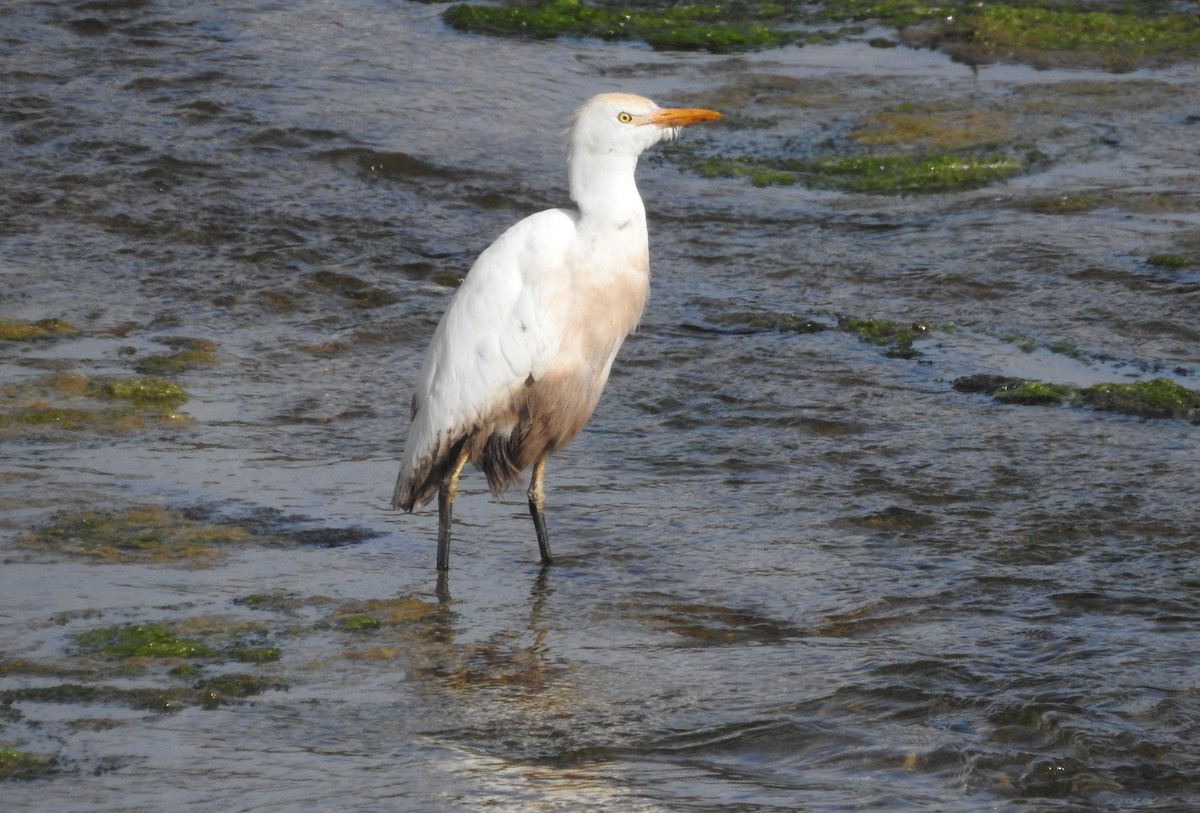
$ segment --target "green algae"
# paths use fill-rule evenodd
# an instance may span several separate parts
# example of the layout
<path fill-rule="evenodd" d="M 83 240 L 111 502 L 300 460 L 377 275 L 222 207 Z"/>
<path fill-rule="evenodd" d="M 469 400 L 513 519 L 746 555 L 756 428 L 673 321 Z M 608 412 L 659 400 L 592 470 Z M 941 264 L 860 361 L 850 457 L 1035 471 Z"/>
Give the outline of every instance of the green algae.
<path fill-rule="evenodd" d="M 269 646 L 252 646 L 237 644 L 225 650 L 225 654 L 230 658 L 237 661 L 248 663 L 264 663 L 278 661 L 282 654 L 280 648 Z"/>
<path fill-rule="evenodd" d="M 72 324 L 63 320 L 55 319 L 45 319 L 33 321 L 17 320 L 0 318 L 0 341 L 19 342 L 24 342 L 77 336 L 80 331 Z"/>
<path fill-rule="evenodd" d="M 367 600 L 345 604 L 334 613 L 332 620 L 337 629 L 348 632 L 373 632 L 387 626 L 405 625 L 426 620 L 432 615 L 441 612 L 441 606 L 416 598 L 396 598 Z"/>
<path fill-rule="evenodd" d="M 561 678 L 561 669 L 546 659 L 544 645 L 526 646 L 506 631 L 485 642 L 457 643 L 449 631 L 453 616 L 445 602 L 407 596 L 337 602 L 326 597 L 255 593 L 237 602 L 241 606 L 280 615 L 273 625 L 215 616 L 200 616 L 157 623 L 106 625 L 91 630 L 75 630 L 66 653 L 48 660 L 0 659 L 0 674 L 38 675 L 37 684 L 0 689 L 0 710 L 15 704 L 112 705 L 148 710 L 161 715 L 190 707 L 210 709 L 246 700 L 267 691 L 289 689 L 288 683 L 277 675 L 285 666 L 275 666 L 277 650 L 262 645 L 267 636 L 310 637 L 309 651 L 321 653 L 319 660 L 292 665 L 303 671 L 326 668 L 329 657 L 368 665 L 406 657 L 417 673 L 434 676 L 441 690 L 458 693 L 490 686 L 518 687 L 541 692 Z M 348 626 L 374 630 L 369 636 L 349 635 L 336 637 L 332 654 L 328 634 L 340 618 L 351 622 Z M 332 612 L 299 624 L 294 620 L 297 610 L 306 610 L 332 604 Z M 90 714 L 66 725 L 78 727 L 96 718 Z M 224 665 L 239 658 L 247 666 L 229 669 Z M 248 648 L 272 657 L 243 657 Z M 128 685 L 131 675 L 138 679 L 135 688 Z M 29 725 L 43 725 L 43 720 L 29 719 Z M 70 711 L 54 712 L 59 721 Z M 94 618 L 95 610 L 78 617 Z"/>
<path fill-rule="evenodd" d="M 252 536 L 247 530 L 237 525 L 210 524 L 190 518 L 182 511 L 155 506 L 142 506 L 119 511 L 89 511 L 61 514 L 44 526 L 17 539 L 18 546 L 27 550 L 84 557 L 107 562 L 143 562 L 162 563 L 186 561 L 191 564 L 205 564 L 224 553 L 225 546 L 247 542 Z"/>
<path fill-rule="evenodd" d="M 970 0 L 926 4 L 919 0 L 827 0 L 817 17 L 831 21 L 872 20 L 900 29 L 905 41 L 915 45 L 938 47 L 967 62 L 1002 59 L 1040 64 L 1091 65 L 1121 70 L 1147 63 L 1195 59 L 1200 50 L 1200 17 L 1192 13 L 1162 13 L 1162 6 L 1151 3 L 1112 5 L 1097 3 L 1075 3 L 1056 0 L 1014 0 L 1008 3 L 983 3 Z"/>
<path fill-rule="evenodd" d="M 1047 345 L 1047 349 L 1051 352 L 1073 358 L 1078 358 L 1082 357 L 1082 353 L 1076 345 L 1071 342 L 1064 340 L 1056 340 L 1051 342 Z"/>
<path fill-rule="evenodd" d="M 184 338 L 172 338 L 164 342 L 174 349 L 170 352 L 150 355 L 137 360 L 133 365 L 134 370 L 142 375 L 159 377 L 176 374 L 199 368 L 215 366 L 218 362 L 216 354 L 217 344 L 206 339 Z"/>
<path fill-rule="evenodd" d="M 109 627 L 81 633 L 76 640 L 82 651 L 99 653 L 111 658 L 174 658 L 231 661 L 253 664 L 260 664 L 278 661 L 282 653 L 278 647 L 263 645 L 264 630 L 257 628 L 247 631 L 242 624 L 229 625 L 209 618 L 178 622 L 173 630 L 159 624 L 138 624 L 121 627 Z M 171 670 L 172 675 L 183 677 L 195 676 L 197 669 L 176 668 Z M 196 640 L 183 634 L 189 629 L 208 642 Z"/>
<path fill-rule="evenodd" d="M 903 322 L 877 319 L 873 318 L 863 319 L 846 316 L 838 316 L 838 329 L 856 336 L 859 340 L 873 345 L 887 348 L 886 356 L 900 358 L 913 358 L 921 354 L 914 347 L 915 340 L 928 334 L 935 328 L 923 322 Z M 952 326 L 947 325 L 936 328 L 945 331 L 951 330 Z"/>
<path fill-rule="evenodd" d="M 131 658 L 138 657 L 207 658 L 216 656 L 217 652 L 206 645 L 176 636 L 160 625 L 136 625 L 120 628 L 116 627 L 99 629 L 78 635 L 77 642 L 86 650 L 97 651 L 114 658 Z"/>
<path fill-rule="evenodd" d="M 23 432 L 43 432 L 47 430 L 90 431 L 109 433 L 124 433 L 144 428 L 148 425 L 187 425 L 188 419 L 174 410 L 188 400 L 188 394 L 176 383 L 159 379 L 94 377 L 68 372 L 62 372 L 23 383 L 0 386 L 0 435 L 17 435 Z"/>
<path fill-rule="evenodd" d="M 252 608 L 276 611 L 286 609 L 291 609 L 301 601 L 290 595 L 262 594 L 252 594 L 234 600 L 233 603 Z"/>
<path fill-rule="evenodd" d="M 333 599 L 323 596 L 302 596 L 290 593 L 262 593 L 248 595 L 234 600 L 234 604 L 256 611 L 274 613 L 297 618 L 313 607 L 322 607 L 331 603 Z"/>
<path fill-rule="evenodd" d="M 943 192 L 979 188 L 1013 176 L 1023 169 L 1021 161 L 1002 155 L 972 156 L 943 155 L 930 157 L 922 156 L 895 155 L 891 156 L 869 156 L 822 160 L 816 163 L 814 185 L 863 192 L 890 194 L 922 192 Z"/>
<path fill-rule="evenodd" d="M 505 649 L 506 635 L 497 636 L 499 642 L 459 645 L 446 633 L 448 617 L 445 603 L 408 596 L 338 602 L 323 596 L 252 593 L 234 603 L 247 609 L 276 613 L 281 617 L 272 625 L 237 617 L 203 615 L 160 622 L 101 624 L 92 629 L 74 629 L 64 653 L 45 659 L 0 659 L 0 675 L 36 675 L 38 680 L 0 689 L 0 711 L 21 706 L 28 726 L 49 725 L 50 717 L 39 718 L 39 705 L 82 706 L 119 706 L 168 715 L 187 708 L 212 709 L 245 702 L 268 691 L 288 691 L 290 684 L 279 676 L 279 649 L 265 645 L 271 636 L 311 637 L 313 651 L 329 649 L 328 630 L 341 618 L 349 629 L 376 630 L 371 636 L 344 635 L 334 657 L 366 664 L 411 656 L 425 674 L 445 675 L 440 684 L 451 692 L 474 691 L 480 686 L 501 685 L 543 690 L 559 675 L 545 663 L 542 647 Z M 30 777 L 53 768 L 15 743 L 0 743 L 0 779 Z M 96 721 L 95 712 L 78 712 L 74 720 L 66 709 L 53 712 L 53 721 L 76 731 Z M 298 611 L 330 605 L 333 612 L 299 624 L 292 618 Z M 62 624 L 98 615 L 95 610 L 56 616 L 53 623 Z M 301 670 L 321 668 L 326 660 L 299 664 Z"/>
<path fill-rule="evenodd" d="M 1115 8 L 1098 3 L 1069 3 L 1056 0 L 1014 0 L 1008 3 L 982 3 L 971 0 L 931 3 L 914 0 L 830 0 L 820 3 L 743 2 L 738 4 L 643 2 L 585 4 L 579 0 L 528 1 L 508 0 L 498 5 L 458 3 L 444 11 L 443 20 L 455 30 L 484 35 L 548 39 L 563 36 L 642 41 L 657 49 L 702 50 L 718 53 L 780 47 L 861 34 L 868 20 L 897 29 L 903 41 L 913 45 L 940 48 L 967 62 L 1006 59 L 1040 64 L 1050 60 L 1068 65 L 1096 65 L 1116 69 L 1169 60 L 1193 60 L 1200 51 L 1200 17 L 1190 13 L 1163 13 L 1151 3 L 1127 4 Z M 873 38 L 885 45 L 896 44 L 890 39 Z"/>
<path fill-rule="evenodd" d="M 936 325 L 921 321 L 902 321 L 838 315 L 834 326 L 813 318 L 794 314 L 768 311 L 722 313 L 718 318 L 719 329 L 723 331 L 746 332 L 772 331 L 805 335 L 818 333 L 833 329 L 853 336 L 864 343 L 883 348 L 889 357 L 912 358 L 920 355 L 913 343 L 935 332 L 953 332 L 954 324 Z"/>
<path fill-rule="evenodd" d="M 844 316 L 838 318 L 838 329 L 856 335 L 860 340 L 874 345 L 894 347 L 904 352 L 911 350 L 914 334 L 911 328 L 898 322 L 875 319 L 862 319 Z"/>
<path fill-rule="evenodd" d="M 35 404 L 10 409 L 0 415 L 0 429 L 37 428 L 53 427 L 58 429 L 79 430 L 90 428 L 102 428 L 107 431 L 124 431 L 127 427 L 122 421 L 127 416 L 82 409 Z"/>
<path fill-rule="evenodd" d="M 992 394 L 995 398 L 1003 403 L 1030 405 L 1051 405 L 1065 403 L 1075 395 L 1075 391 L 1069 387 L 1028 380 L 1024 380 L 1011 386 L 1003 387 Z"/>
<path fill-rule="evenodd" d="M 196 705 L 211 709 L 271 690 L 287 690 L 286 684 L 249 675 L 232 674 L 200 679 L 188 685 L 174 685 L 140 688 L 124 688 L 101 683 L 88 685 L 76 683 L 60 683 L 55 685 L 19 688 L 0 691 L 0 702 L 9 703 L 20 702 L 53 703 L 67 705 L 98 704 L 116 705 L 163 714 L 176 712 L 190 705 Z M 171 676 L 179 678 L 189 677 L 194 673 L 171 669 Z"/>
<path fill-rule="evenodd" d="M 940 152 L 975 149 L 996 145 L 1013 137 L 1012 114 L 973 110 L 943 109 L 935 105 L 924 105 L 906 102 L 864 116 L 849 136 L 857 144 L 869 147 L 907 146 L 918 145 L 927 151 Z"/>
<path fill-rule="evenodd" d="M 762 187 L 802 183 L 807 175 L 807 162 L 782 158 L 762 158 L 713 156 L 696 165 L 695 169 L 702 178 L 746 178 L 753 186 Z"/>
<path fill-rule="evenodd" d="M 57 772 L 56 758 L 50 756 L 23 751 L 10 747 L 1 747 L 0 752 L 0 780 L 30 780 L 42 778 Z"/>
<path fill-rule="evenodd" d="M 730 24 L 717 24 L 705 26 L 686 26 L 648 32 L 643 38 L 651 47 L 660 50 L 703 50 L 715 53 L 724 53 L 733 51 L 769 47 L 777 47 L 785 44 L 801 42 L 801 38 L 794 33 L 774 30 L 762 25 Z"/>
<path fill-rule="evenodd" d="M 1071 52 L 1114 68 L 1128 67 L 1148 59 L 1179 57 L 1193 59 L 1200 50 L 1200 16 L 1190 14 L 1142 15 L 1117 11 L 1075 10 L 982 4 L 950 30 L 967 37 L 972 45 L 985 54 L 1017 56 L 1031 52 Z"/>
<path fill-rule="evenodd" d="M 822 158 L 807 160 L 782 157 L 750 158 L 711 157 L 697 164 L 695 169 L 702 177 L 746 177 L 757 187 L 800 183 L 811 187 L 863 193 L 883 194 L 944 193 L 978 188 L 1005 180 L 1027 169 L 1023 161 L 1001 154 L 977 155 L 909 155 L 897 154 Z"/>
<path fill-rule="evenodd" d="M 1200 423 L 1200 391 L 1188 389 L 1173 381 L 1164 378 L 1128 383 L 1103 383 L 1082 389 L 1024 379 L 990 375 L 974 375 L 958 378 L 953 383 L 953 388 L 961 392 L 990 394 L 1001 403 L 1031 405 L 1061 405 L 1065 404 L 1149 419 L 1177 418 Z"/>
<path fill-rule="evenodd" d="M 830 328 L 830 325 L 814 319 L 792 313 L 763 310 L 740 311 L 734 310 L 716 309 L 709 316 L 711 324 L 697 325 L 693 328 L 704 332 L 739 334 L 762 332 L 772 332 L 804 334 L 821 332 Z"/>
<path fill-rule="evenodd" d="M 1000 337 L 1003 341 L 1011 343 L 1024 353 L 1031 353 L 1038 349 L 1039 344 L 1037 340 L 1032 337 L 1021 335 L 1010 334 Z"/>
<path fill-rule="evenodd" d="M 285 688 L 282 684 L 258 676 L 240 673 L 230 673 L 203 679 L 193 684 L 193 689 L 200 693 L 200 700 L 203 705 L 210 708 L 224 704 L 233 699 L 243 699 L 262 694 L 267 691 Z"/>
<path fill-rule="evenodd" d="M 1084 388 L 1029 379 L 987 374 L 961 376 L 952 382 L 956 391 L 990 395 L 999 403 L 1014 405 L 1065 405 L 1152 419 L 1159 418 L 1184 419 L 1200 424 L 1200 392 L 1164 378 L 1128 383 L 1106 383 Z M 911 359 L 922 355 L 914 343 L 935 333 L 953 333 L 956 328 L 952 323 L 938 324 L 837 315 L 836 329 L 872 346 L 884 348 L 887 357 Z M 720 331 L 772 331 L 808 334 L 830 329 L 825 323 L 791 314 L 766 311 L 724 313 L 720 320 Z M 1075 359 L 1085 358 L 1081 350 L 1071 342 L 1060 340 L 1045 346 L 1048 351 Z M 1004 337 L 1025 352 L 1033 352 L 1040 346 L 1037 342 L 1024 336 Z"/>
<path fill-rule="evenodd" d="M 91 395 L 117 400 L 129 401 L 144 405 L 155 404 L 173 407 L 185 404 L 189 397 L 179 384 L 161 379 L 145 378 L 127 378 L 111 380 L 97 379 L 87 391 Z"/>
<path fill-rule="evenodd" d="M 819 333 L 829 329 L 829 325 L 819 321 L 789 313 L 765 312 L 730 313 L 722 315 L 721 320 L 723 324 L 731 325 L 743 330 L 756 331 L 768 330 L 786 333 L 805 334 Z"/>
<path fill-rule="evenodd" d="M 378 630 L 383 623 L 377 618 L 371 615 L 357 614 L 338 619 L 338 628 L 344 631 L 355 632 L 364 632 Z"/>
<path fill-rule="evenodd" d="M 805 41 L 805 33 L 775 28 L 767 24 L 785 16 L 785 4 L 762 3 L 732 11 L 719 4 L 683 4 L 665 6 L 617 7 L 585 5 L 577 0 L 553 0 L 547 3 L 513 3 L 497 6 L 457 4 L 448 8 L 442 16 L 446 23 L 457 30 L 471 33 L 548 39 L 561 36 L 592 37 L 608 40 L 640 40 L 657 49 L 684 50 L 704 50 L 716 53 L 778 46 Z"/>
<path fill-rule="evenodd" d="M 1200 422 L 1200 391 L 1192 390 L 1168 379 L 1158 378 L 1153 380 L 1130 383 L 1099 384 L 1080 391 L 1078 398 L 1083 405 L 1096 410 L 1109 411 L 1149 418 L 1182 418 Z"/>
<path fill-rule="evenodd" d="M 70 704 L 114 704 L 161 713 L 170 713 L 179 709 L 195 696 L 194 691 L 179 687 L 130 689 L 103 685 L 88 685 L 72 683 L 61 683 L 57 685 L 30 687 L 0 691 L 0 703 L 23 702 Z"/>
<path fill-rule="evenodd" d="M 1147 259 L 1147 263 L 1157 268 L 1176 269 L 1187 267 L 1194 263 L 1189 257 L 1171 253 L 1159 253 L 1151 255 Z"/>
<path fill-rule="evenodd" d="M 964 2 L 930 3 L 919 0 L 826 0 L 816 17 L 827 21 L 848 20 L 861 21 L 874 20 L 898 27 L 903 27 L 936 20 L 943 20 L 958 14 L 971 4 Z"/>

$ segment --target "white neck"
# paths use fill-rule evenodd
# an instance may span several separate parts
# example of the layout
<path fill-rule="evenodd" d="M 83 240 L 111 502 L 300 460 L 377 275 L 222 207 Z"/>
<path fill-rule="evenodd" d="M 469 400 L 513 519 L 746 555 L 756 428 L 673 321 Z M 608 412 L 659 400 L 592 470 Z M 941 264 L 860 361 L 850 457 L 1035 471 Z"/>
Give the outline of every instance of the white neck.
<path fill-rule="evenodd" d="M 573 152 L 569 159 L 570 194 L 584 219 L 608 222 L 624 223 L 633 218 L 645 222 L 645 210 L 636 186 L 635 177 L 637 157 L 626 154 L 589 152 Z"/>

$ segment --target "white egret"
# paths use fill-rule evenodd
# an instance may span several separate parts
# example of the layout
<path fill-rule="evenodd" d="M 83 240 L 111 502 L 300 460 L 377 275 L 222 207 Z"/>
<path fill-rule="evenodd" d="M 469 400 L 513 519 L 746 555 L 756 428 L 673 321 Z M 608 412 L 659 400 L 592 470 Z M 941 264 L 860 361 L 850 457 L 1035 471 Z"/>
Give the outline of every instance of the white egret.
<path fill-rule="evenodd" d="M 544 470 L 547 457 L 579 433 L 595 409 L 619 347 L 640 320 L 649 289 L 648 235 L 644 207 L 634 181 L 638 155 L 658 142 L 676 137 L 680 127 L 722 117 L 708 109 L 665 109 L 635 94 L 611 93 L 594 96 L 575 113 L 569 133 L 569 193 L 578 209 L 552 209 L 529 216 L 512 226 L 478 257 L 452 299 L 433 336 L 411 404 L 411 424 L 391 505 L 409 512 L 438 496 L 439 510 L 437 568 L 448 570 L 452 508 L 462 468 L 468 460 L 483 471 L 494 494 L 501 492 L 532 464 L 528 500 L 543 564 L 552 563 L 544 512 Z"/>

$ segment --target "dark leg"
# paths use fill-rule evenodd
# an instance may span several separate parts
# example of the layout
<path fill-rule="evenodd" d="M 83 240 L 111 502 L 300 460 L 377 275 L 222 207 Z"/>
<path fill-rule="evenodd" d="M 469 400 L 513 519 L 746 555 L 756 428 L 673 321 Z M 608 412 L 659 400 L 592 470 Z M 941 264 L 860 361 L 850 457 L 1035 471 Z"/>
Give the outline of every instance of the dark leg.
<path fill-rule="evenodd" d="M 450 474 L 439 489 L 438 496 L 439 520 L 438 534 L 437 565 L 438 570 L 445 571 L 449 569 L 449 552 L 452 509 L 457 490 L 460 473 L 469 456 L 464 452 L 460 456 Z"/>
<path fill-rule="evenodd" d="M 535 463 L 532 473 L 528 496 L 530 512 L 534 524 L 543 566 L 552 564 L 547 531 L 544 516 L 544 496 L 543 479 L 545 462 L 546 458 L 544 456 Z"/>

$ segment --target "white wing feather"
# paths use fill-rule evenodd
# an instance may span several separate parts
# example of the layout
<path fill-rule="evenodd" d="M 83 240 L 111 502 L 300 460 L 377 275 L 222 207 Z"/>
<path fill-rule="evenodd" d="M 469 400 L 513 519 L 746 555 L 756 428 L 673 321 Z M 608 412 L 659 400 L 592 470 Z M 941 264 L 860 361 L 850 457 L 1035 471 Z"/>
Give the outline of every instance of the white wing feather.
<path fill-rule="evenodd" d="M 479 256 L 452 299 L 433 336 L 413 400 L 414 412 L 396 488 L 397 502 L 408 481 L 447 450 L 447 446 L 478 425 L 490 412 L 505 405 L 513 392 L 530 378 L 539 379 L 555 355 L 563 330 L 551 317 L 544 300 L 568 261 L 578 215 L 557 208 L 532 215 L 512 226 Z"/>

